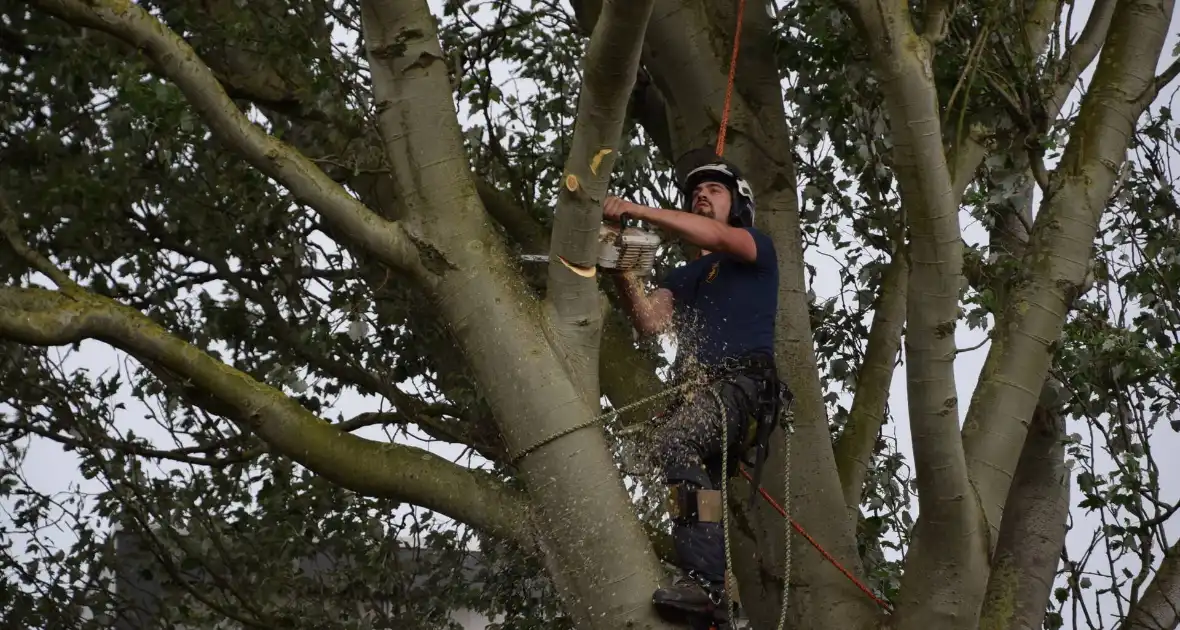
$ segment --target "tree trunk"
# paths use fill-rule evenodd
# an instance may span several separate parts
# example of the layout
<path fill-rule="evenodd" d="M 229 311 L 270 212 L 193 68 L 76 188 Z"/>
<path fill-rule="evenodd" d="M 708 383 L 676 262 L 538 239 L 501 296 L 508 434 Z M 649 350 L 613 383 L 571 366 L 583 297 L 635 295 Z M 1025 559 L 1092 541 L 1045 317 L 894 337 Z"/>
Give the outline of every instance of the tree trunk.
<path fill-rule="evenodd" d="M 535 447 L 518 462 L 532 502 L 538 531 L 554 562 L 569 612 L 586 628 L 653 627 L 660 625 L 649 603 L 661 575 L 660 568 L 629 501 L 599 425 L 577 429 L 596 414 L 544 334 L 544 309 L 522 283 L 504 248 L 490 228 L 468 170 L 434 21 L 425 2 L 416 3 L 412 11 L 390 1 L 363 4 L 363 22 L 381 128 L 398 187 L 409 208 L 408 218 L 431 257 L 432 292 L 490 402 L 511 453 L 519 455 Z M 570 430 L 562 439 L 543 442 Z"/>
<path fill-rule="evenodd" d="M 1067 529 L 1066 525 L 1069 511 L 1069 472 L 1064 463 L 1064 418 L 1054 412 L 1039 409 L 1025 443 L 1006 505 L 1011 513 L 1019 514 L 1019 518 L 1005 519 L 992 562 L 992 568 L 979 626 L 980 630 L 1036 630 L 1042 627 Z"/>
<path fill-rule="evenodd" d="M 1042 626 L 1061 551 L 1065 543 L 1069 505 L 1069 472 L 1064 463 L 1064 419 L 1053 401 L 1055 394 L 1047 382 L 1041 387 L 1040 402 L 1032 417 L 1033 429 L 1026 437 L 1012 487 L 1006 500 L 1007 508 L 992 561 L 992 568 L 980 620 L 981 630 L 1033 630 Z M 990 235 L 991 265 L 995 278 L 990 286 L 999 315 L 1007 304 L 1020 261 L 1026 252 L 1029 236 L 1026 226 L 1032 223 L 1033 197 L 1035 183 L 1023 142 L 1017 137 L 1008 148 L 1010 167 L 992 173 L 990 187 L 1013 187 L 1013 192 L 995 205 L 993 215 L 995 223 Z"/>

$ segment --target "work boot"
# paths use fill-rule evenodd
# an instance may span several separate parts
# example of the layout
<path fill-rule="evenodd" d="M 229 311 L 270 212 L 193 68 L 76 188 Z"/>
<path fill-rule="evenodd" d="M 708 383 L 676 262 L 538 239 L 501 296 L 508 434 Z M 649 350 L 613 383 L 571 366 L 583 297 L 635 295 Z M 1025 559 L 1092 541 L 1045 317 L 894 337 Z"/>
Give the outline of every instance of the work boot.
<path fill-rule="evenodd" d="M 690 576 L 681 576 L 675 580 L 671 586 L 660 588 L 653 593 L 653 603 L 658 607 L 696 616 L 712 616 L 719 615 L 724 616 L 724 609 L 722 595 L 722 587 L 718 585 L 707 589 L 700 581 Z"/>

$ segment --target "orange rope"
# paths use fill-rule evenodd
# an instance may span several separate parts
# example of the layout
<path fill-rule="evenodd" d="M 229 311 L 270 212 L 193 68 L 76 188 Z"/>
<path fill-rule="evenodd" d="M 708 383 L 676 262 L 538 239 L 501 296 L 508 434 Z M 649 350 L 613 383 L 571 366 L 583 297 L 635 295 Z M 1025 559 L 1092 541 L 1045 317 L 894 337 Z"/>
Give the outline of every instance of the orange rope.
<path fill-rule="evenodd" d="M 813 538 L 808 534 L 800 524 L 787 514 L 784 510 L 764 488 L 760 486 L 759 491 L 763 498 L 784 517 L 788 519 L 793 528 L 800 534 L 827 560 L 840 571 L 870 598 L 887 611 L 891 611 L 890 605 L 875 594 L 832 556 Z M 745 469 L 743 465 L 738 468 L 746 479 L 752 481 L 750 474 Z"/>
<path fill-rule="evenodd" d="M 737 14 L 737 23 L 735 29 L 734 38 L 722 115 L 715 151 L 718 158 L 723 155 L 729 118 L 737 61 L 738 57 L 745 4 L 745 0 L 739 0 Z"/>

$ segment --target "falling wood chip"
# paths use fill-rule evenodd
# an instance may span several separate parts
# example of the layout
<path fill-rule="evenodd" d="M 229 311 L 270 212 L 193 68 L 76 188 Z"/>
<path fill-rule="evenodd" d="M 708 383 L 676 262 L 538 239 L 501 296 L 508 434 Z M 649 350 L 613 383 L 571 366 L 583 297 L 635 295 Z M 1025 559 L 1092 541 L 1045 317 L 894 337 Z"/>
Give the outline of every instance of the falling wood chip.
<path fill-rule="evenodd" d="M 590 267 L 582 267 L 571 263 L 565 258 L 561 256 L 558 256 L 559 260 L 574 273 L 585 278 L 590 278 L 595 276 L 596 272 L 596 268 L 592 266 Z"/>
<path fill-rule="evenodd" d="M 611 148 L 603 148 L 598 151 L 592 159 L 590 163 L 590 169 L 593 175 L 597 175 L 599 167 L 603 158 L 613 152 Z"/>

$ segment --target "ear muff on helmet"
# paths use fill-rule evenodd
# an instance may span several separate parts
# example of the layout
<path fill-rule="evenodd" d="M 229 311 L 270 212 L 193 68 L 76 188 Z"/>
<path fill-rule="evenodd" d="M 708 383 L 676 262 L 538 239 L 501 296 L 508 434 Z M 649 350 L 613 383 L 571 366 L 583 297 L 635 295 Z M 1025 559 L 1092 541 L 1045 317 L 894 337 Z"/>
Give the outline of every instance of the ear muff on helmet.
<path fill-rule="evenodd" d="M 732 200 L 728 223 L 737 227 L 752 227 L 754 222 L 755 204 L 752 188 L 735 166 L 723 161 L 715 161 L 700 166 L 687 173 L 681 186 L 685 211 L 691 211 L 693 192 L 697 186 L 706 181 L 713 181 L 723 184 L 730 190 Z"/>

